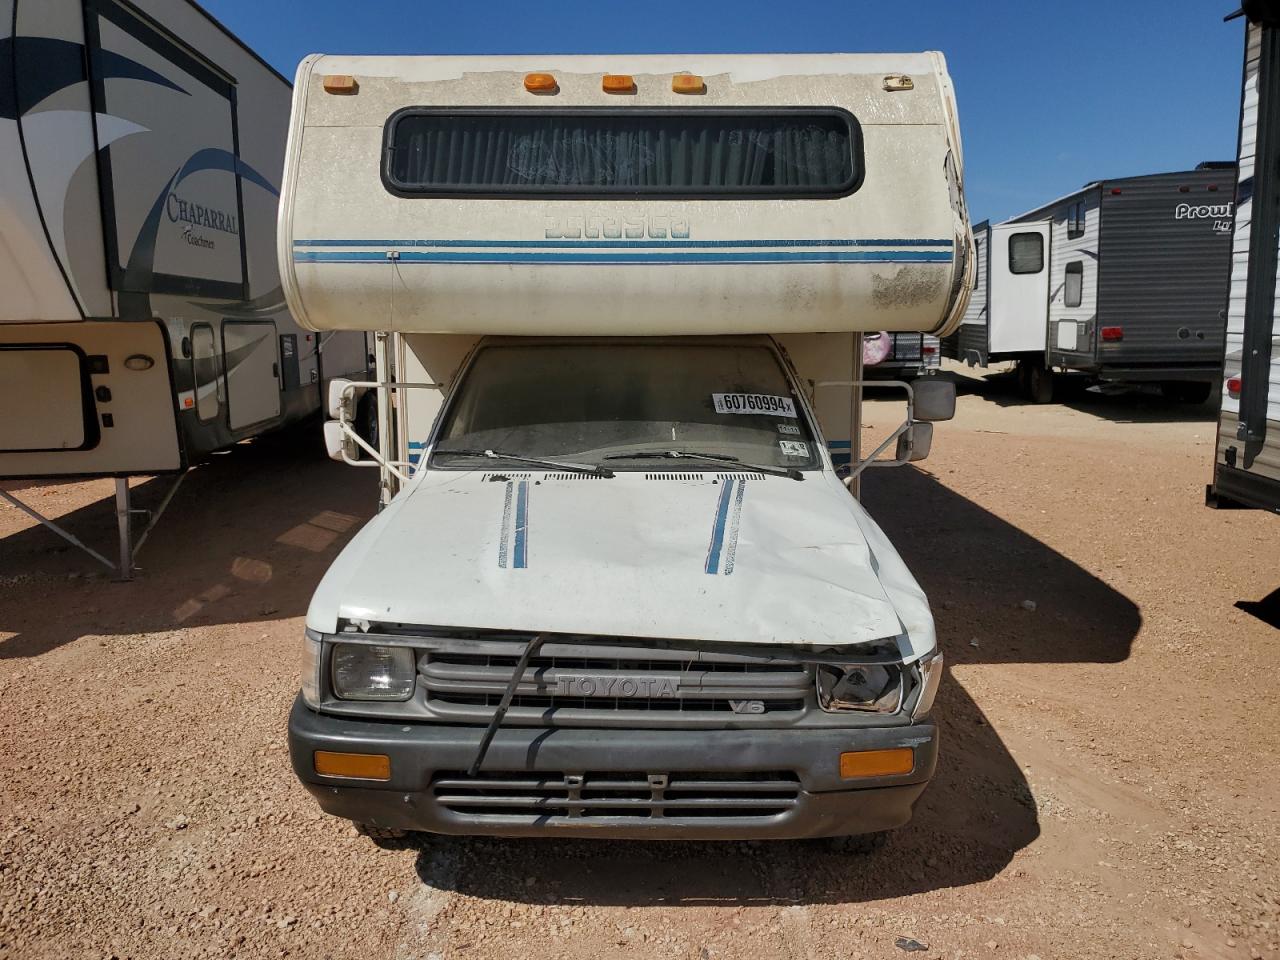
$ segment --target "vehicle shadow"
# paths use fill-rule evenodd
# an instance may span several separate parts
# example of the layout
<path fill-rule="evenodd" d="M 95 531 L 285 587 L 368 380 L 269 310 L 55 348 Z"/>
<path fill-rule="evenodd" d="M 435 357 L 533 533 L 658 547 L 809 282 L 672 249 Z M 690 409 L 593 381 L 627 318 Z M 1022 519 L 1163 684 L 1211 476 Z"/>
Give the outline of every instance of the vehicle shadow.
<path fill-rule="evenodd" d="M 137 578 L 130 583 L 114 582 L 111 573 L 40 525 L 32 525 L 0 540 L 0 659 L 34 657 L 86 635 L 138 634 L 209 623 L 250 623 L 304 615 L 315 586 L 342 546 L 372 514 L 376 501 L 376 475 L 328 461 L 317 427 L 309 430 L 299 428 L 241 443 L 191 470 L 139 553 Z M 109 558 L 115 560 L 115 516 L 110 481 L 101 483 L 104 497 L 58 518 L 59 523 Z M 140 510 L 156 509 L 173 482 L 161 476 L 133 486 L 133 507 Z M 23 499 L 40 492 L 27 483 Z M 141 516 L 134 536 L 145 527 L 147 516 Z"/>
<path fill-rule="evenodd" d="M 1218 400 L 1215 393 L 1205 403 L 1191 403 L 1167 399 L 1155 384 L 1114 384 L 1092 385 L 1088 377 L 1068 374 L 1055 377 L 1053 404 L 1067 407 L 1100 419 L 1121 423 L 1211 423 L 1216 421 Z M 1010 369 L 980 375 L 970 371 L 962 375 L 948 370 L 940 374 L 956 381 L 958 393 L 972 395 L 1002 407 L 1032 405 L 1018 393 L 1016 374 Z"/>
<path fill-rule="evenodd" d="M 1023 772 L 971 696 L 948 670 L 935 709 L 942 745 L 936 776 L 919 802 L 911 825 L 897 832 L 886 847 L 870 855 L 840 854 L 821 841 L 777 842 L 632 842 L 431 837 L 417 854 L 415 868 L 423 884 L 482 898 L 537 903 L 636 906 L 776 905 L 865 902 L 986 881 L 998 875 L 1041 832 L 1035 800 Z M 1135 604 L 1049 547 L 950 490 L 924 472 L 911 467 L 871 475 L 864 488 L 864 502 L 903 555 L 933 603 L 939 639 L 950 664 L 1025 662 L 1120 662 L 1126 658 L 1142 621 Z M 550 877 L 544 869 L 550 855 L 563 865 Z M 1034 613 L 1020 603 L 1036 597 Z"/>

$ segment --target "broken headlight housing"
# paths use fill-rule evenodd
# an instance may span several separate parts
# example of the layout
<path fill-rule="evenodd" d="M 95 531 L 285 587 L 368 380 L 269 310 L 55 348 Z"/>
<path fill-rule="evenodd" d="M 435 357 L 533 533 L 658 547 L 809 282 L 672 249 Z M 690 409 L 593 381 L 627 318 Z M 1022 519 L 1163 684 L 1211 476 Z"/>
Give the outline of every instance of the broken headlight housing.
<path fill-rule="evenodd" d="M 416 659 L 412 648 L 375 644 L 359 644 L 339 643 L 334 646 L 331 661 L 331 683 L 336 696 L 345 700 L 376 701 L 407 701 L 413 693 L 416 677 Z"/>
<path fill-rule="evenodd" d="M 897 713 L 901 708 L 906 690 L 906 685 L 903 668 L 899 664 L 881 663 L 840 665 L 821 663 L 816 666 L 816 686 L 818 703 L 827 712 L 860 711 L 883 713 Z"/>
<path fill-rule="evenodd" d="M 304 703 L 313 708 L 318 708 L 320 700 L 320 672 L 322 642 L 321 635 L 307 628 L 304 635 L 304 645 L 301 669 L 301 693 Z"/>

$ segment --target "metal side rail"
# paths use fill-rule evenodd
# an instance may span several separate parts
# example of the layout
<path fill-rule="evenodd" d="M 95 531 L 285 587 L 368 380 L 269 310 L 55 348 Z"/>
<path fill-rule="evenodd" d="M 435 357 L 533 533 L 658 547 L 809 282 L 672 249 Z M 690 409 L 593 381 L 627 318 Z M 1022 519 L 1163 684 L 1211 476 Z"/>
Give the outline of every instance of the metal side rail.
<path fill-rule="evenodd" d="M 0 497 L 115 573 L 117 581 L 131 581 L 134 577 L 137 555 L 169 505 L 186 476 L 186 472 L 178 475 L 155 510 L 135 509 L 131 506 L 131 493 L 128 478 L 115 478 L 115 512 L 117 520 L 118 548 L 118 563 L 113 563 L 102 554 L 86 544 L 55 521 L 45 516 L 7 491 L 0 490 Z M 146 515 L 150 520 L 135 543 L 132 532 L 134 515 Z"/>

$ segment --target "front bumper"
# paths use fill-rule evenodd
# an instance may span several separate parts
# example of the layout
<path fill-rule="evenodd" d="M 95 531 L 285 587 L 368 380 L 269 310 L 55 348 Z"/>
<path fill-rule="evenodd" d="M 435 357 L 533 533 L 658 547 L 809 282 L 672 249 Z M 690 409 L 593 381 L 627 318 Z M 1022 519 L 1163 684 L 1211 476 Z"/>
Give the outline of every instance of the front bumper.
<path fill-rule="evenodd" d="M 892 829 L 906 824 L 937 763 L 937 730 L 931 723 L 874 728 L 751 730 L 595 729 L 506 727 L 497 731 L 475 789 L 464 790 L 461 802 L 441 784 L 460 784 L 480 742 L 481 727 L 361 720 L 325 715 L 309 709 L 299 696 L 289 717 L 289 743 L 294 772 L 327 813 L 374 826 L 448 834 L 676 839 L 788 839 L 848 835 Z M 532 810 L 490 795 L 489 785 L 497 783 L 563 782 L 612 783 L 637 777 L 654 785 L 652 797 L 662 797 L 664 785 L 695 781 L 704 787 L 723 779 L 731 791 L 751 791 L 724 800 L 714 788 L 681 795 L 699 797 L 666 806 L 634 791 L 591 803 L 556 802 L 552 791 L 546 807 Z M 838 776 L 841 751 L 912 747 L 916 764 L 910 774 L 849 781 Z M 326 777 L 314 772 L 313 755 L 315 750 L 386 754 L 391 760 L 391 780 L 381 783 Z M 780 771 L 795 782 L 784 803 L 746 799 Z"/>

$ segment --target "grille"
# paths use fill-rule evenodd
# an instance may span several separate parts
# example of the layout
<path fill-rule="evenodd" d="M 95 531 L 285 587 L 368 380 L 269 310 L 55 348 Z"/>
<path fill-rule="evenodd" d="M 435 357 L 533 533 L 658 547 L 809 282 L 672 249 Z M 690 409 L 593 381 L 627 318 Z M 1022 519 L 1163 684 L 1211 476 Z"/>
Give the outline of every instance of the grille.
<path fill-rule="evenodd" d="M 739 773 L 658 773 L 610 771 L 580 774 L 512 772 L 486 773 L 473 777 L 461 772 L 441 772 L 434 777 L 431 788 L 436 802 L 452 813 L 474 818 L 531 817 L 546 820 L 597 818 L 670 819 L 703 818 L 763 819 L 780 816 L 796 805 L 799 797 L 799 779 L 793 771 L 770 771 Z"/>
<path fill-rule="evenodd" d="M 515 687 L 510 720 L 621 718 L 629 715 L 677 719 L 699 716 L 741 722 L 775 722 L 803 711 L 814 684 L 808 666 L 791 661 L 702 652 L 594 645 L 547 644 L 531 661 L 522 681 Z M 518 648 L 508 643 L 493 652 L 477 652 L 475 643 L 466 651 L 428 650 L 418 666 L 428 708 L 438 716 L 474 722 L 487 720 L 501 699 L 518 661 Z"/>

